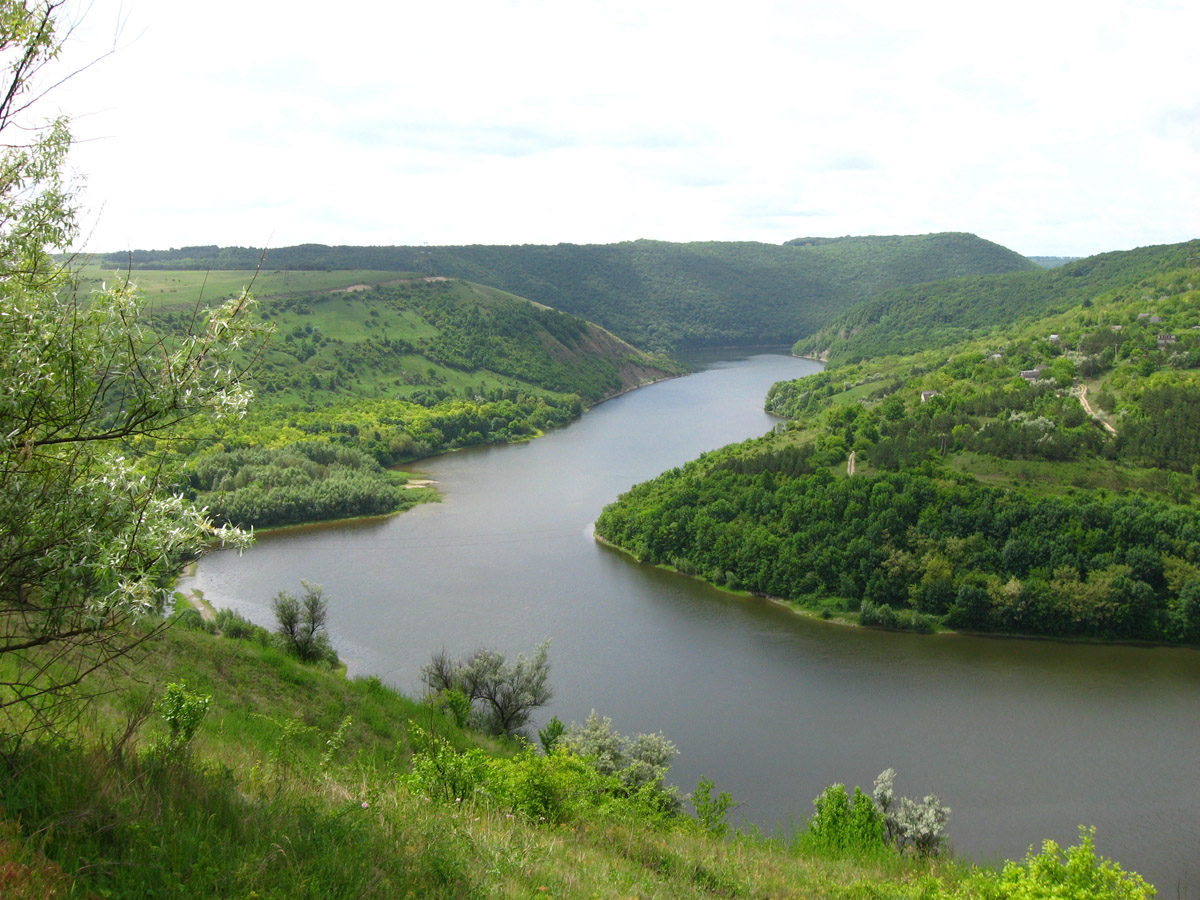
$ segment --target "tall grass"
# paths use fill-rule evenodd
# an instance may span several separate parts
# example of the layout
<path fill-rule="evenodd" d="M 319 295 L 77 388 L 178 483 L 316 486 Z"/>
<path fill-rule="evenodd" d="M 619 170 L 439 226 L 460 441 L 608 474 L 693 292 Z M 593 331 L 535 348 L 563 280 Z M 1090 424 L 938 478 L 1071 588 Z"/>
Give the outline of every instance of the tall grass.
<path fill-rule="evenodd" d="M 68 738 L 10 746 L 0 760 L 0 896 L 7 900 L 75 898 L 628 898 L 943 898 L 971 896 L 1000 877 L 947 860 L 929 860 L 748 833 L 722 839 L 703 823 L 656 806 L 652 793 L 634 792 L 575 758 L 559 753 L 546 757 L 460 729 L 436 709 L 396 693 L 375 679 L 348 680 L 327 668 L 303 666 L 270 647 L 175 628 L 129 673 L 113 680 L 113 692 L 92 705 L 93 719 Z M 160 716 L 146 713 L 164 685 L 186 681 L 187 691 L 212 695 L 206 717 L 185 751 L 150 752 L 170 731 Z M 481 789 L 439 799 L 417 775 L 433 738 L 453 753 L 481 751 Z"/>

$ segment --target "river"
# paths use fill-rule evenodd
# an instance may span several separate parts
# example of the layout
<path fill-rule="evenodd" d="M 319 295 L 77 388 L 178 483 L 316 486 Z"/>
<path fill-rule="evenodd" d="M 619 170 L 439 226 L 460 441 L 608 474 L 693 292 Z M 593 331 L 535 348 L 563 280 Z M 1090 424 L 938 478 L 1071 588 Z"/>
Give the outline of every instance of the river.
<path fill-rule="evenodd" d="M 261 536 L 253 550 L 210 554 L 183 587 L 199 587 L 210 601 L 271 625 L 270 600 L 278 590 L 298 591 L 300 578 L 322 584 L 330 601 L 330 636 L 352 674 L 376 674 L 406 691 L 419 692 L 419 667 L 440 647 L 459 655 L 484 644 L 515 654 L 549 637 L 555 699 L 535 720 L 582 721 L 594 707 L 624 733 L 661 730 L 680 747 L 671 779 L 687 791 L 705 774 L 742 803 L 730 818 L 770 830 L 809 816 L 812 798 L 833 781 L 870 788 L 881 769 L 895 767 L 897 793 L 918 797 L 933 792 L 952 808 L 948 828 L 955 852 L 977 859 L 1018 858 L 1045 838 L 1075 844 L 1078 824 L 1096 825 L 1098 849 L 1157 884 L 1162 897 L 1200 897 L 1200 718 L 1197 714 L 1200 654 L 1191 650 L 886 633 L 801 618 L 765 601 L 736 598 L 681 576 L 641 566 L 594 543 L 590 526 L 604 505 L 634 484 L 719 446 L 766 432 L 775 421 L 760 409 L 769 384 L 818 370 L 818 363 L 765 353 L 737 359 L 708 359 L 696 374 L 643 388 L 597 406 L 576 423 L 527 444 L 473 449 L 422 461 L 416 468 L 439 483 L 444 500 L 383 521 L 295 529 Z"/>

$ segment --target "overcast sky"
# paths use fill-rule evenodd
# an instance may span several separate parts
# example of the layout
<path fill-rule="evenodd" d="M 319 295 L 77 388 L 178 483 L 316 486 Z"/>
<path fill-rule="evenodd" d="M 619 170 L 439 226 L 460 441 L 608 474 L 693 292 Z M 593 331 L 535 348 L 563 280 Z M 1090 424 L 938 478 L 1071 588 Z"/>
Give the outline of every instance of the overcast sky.
<path fill-rule="evenodd" d="M 784 241 L 795 237 L 967 231 L 1030 255 L 1081 255 L 1200 236 L 1200 7 L 1198 0 L 1013 0 L 993 4 L 932 0 L 744 0 L 717 4 L 698 0 L 363 0 L 336 6 L 251 0 L 93 0 L 68 45 L 67 66 L 118 49 L 50 96 L 41 111 L 69 113 L 79 140 L 72 163 L 86 179 L 88 249 L 100 251 L 192 245 L 587 243 L 638 239 Z"/>

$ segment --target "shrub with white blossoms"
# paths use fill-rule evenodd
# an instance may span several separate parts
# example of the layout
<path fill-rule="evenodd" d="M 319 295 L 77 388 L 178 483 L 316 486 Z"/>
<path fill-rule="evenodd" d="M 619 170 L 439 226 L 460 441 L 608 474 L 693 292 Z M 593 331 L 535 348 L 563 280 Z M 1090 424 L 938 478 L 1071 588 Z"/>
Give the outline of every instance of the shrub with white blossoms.
<path fill-rule="evenodd" d="M 648 788 L 659 791 L 668 799 L 673 807 L 680 806 L 676 788 L 665 786 L 663 781 L 678 751 L 675 745 L 661 733 L 646 734 L 640 733 L 630 738 L 613 730 L 611 718 L 599 716 L 594 709 L 583 725 L 573 723 L 558 740 L 557 745 L 570 753 L 587 760 L 600 775 L 616 775 L 631 792 Z"/>
<path fill-rule="evenodd" d="M 936 856 L 945 843 L 945 830 L 950 809 L 942 804 L 936 795 L 927 795 L 920 803 L 908 797 L 896 798 L 893 786 L 895 774 L 894 769 L 888 768 L 879 775 L 875 782 L 873 796 L 876 806 L 883 815 L 886 841 L 902 853 L 908 847 L 913 847 L 920 856 Z"/>

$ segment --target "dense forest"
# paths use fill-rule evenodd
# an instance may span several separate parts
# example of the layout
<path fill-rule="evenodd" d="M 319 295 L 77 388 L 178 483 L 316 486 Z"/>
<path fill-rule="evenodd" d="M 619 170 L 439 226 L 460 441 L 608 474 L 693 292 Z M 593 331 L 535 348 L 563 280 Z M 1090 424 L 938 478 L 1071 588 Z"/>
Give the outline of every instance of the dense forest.
<path fill-rule="evenodd" d="M 576 395 L 539 394 L 493 389 L 484 397 L 435 399 L 426 404 L 391 398 L 364 398 L 307 409 L 288 409 L 262 403 L 239 422 L 214 426 L 198 421 L 183 429 L 177 451 L 184 457 L 176 487 L 186 496 L 204 505 L 220 521 L 239 526 L 261 527 L 396 512 L 433 497 L 432 491 L 408 485 L 405 477 L 383 467 L 463 447 L 528 440 L 548 429 L 565 425 L 583 413 L 583 405 Z"/>
<path fill-rule="evenodd" d="M 636 488 L 600 516 L 596 533 L 648 562 L 666 564 L 717 583 L 789 599 L 844 597 L 865 624 L 933 629 L 939 622 L 960 629 L 1066 636 L 1194 641 L 1200 637 L 1200 520 L 1193 512 L 1165 502 L 1136 497 L 1033 497 L 976 484 L 971 478 L 945 479 L 933 468 L 838 479 L 815 458 L 766 455 L 739 473 L 737 464 L 700 470 L 699 463 Z"/>
<path fill-rule="evenodd" d="M 929 630 L 942 627 L 1058 636 L 1200 642 L 1200 518 L 1194 504 L 1200 467 L 1200 291 L 1188 255 L 1194 244 L 1079 261 L 1077 280 L 1104 269 L 1103 289 L 1087 292 L 1054 314 L 988 332 L 981 338 L 915 355 L 865 359 L 771 387 L 766 409 L 789 419 L 786 430 L 711 454 L 635 488 L 603 512 L 596 534 L 641 558 L 727 586 L 782 598 L 825 615 L 850 616 L 863 624 Z M 1018 304 L 1027 275 L 988 281 L 1008 284 Z M 917 292 L 908 294 L 917 322 L 928 312 Z"/>
<path fill-rule="evenodd" d="M 605 245 L 410 247 L 330 247 L 310 245 L 268 251 L 264 265 L 271 270 L 371 269 L 406 270 L 426 275 L 459 278 L 495 287 L 595 322 L 640 347 L 659 350 L 724 346 L 784 345 L 814 331 L 854 303 L 893 287 L 960 276 L 1031 270 L 1036 266 L 1018 254 L 972 235 L 954 233 L 896 237 L 856 237 L 824 240 L 804 239 L 784 245 L 723 242 L 674 243 L 644 240 Z M 116 268 L 164 269 L 257 268 L 262 251 L 214 246 L 100 255 L 98 262 Z"/>

